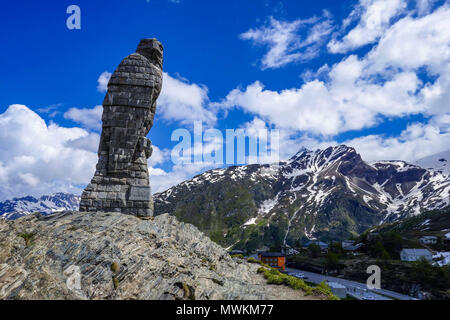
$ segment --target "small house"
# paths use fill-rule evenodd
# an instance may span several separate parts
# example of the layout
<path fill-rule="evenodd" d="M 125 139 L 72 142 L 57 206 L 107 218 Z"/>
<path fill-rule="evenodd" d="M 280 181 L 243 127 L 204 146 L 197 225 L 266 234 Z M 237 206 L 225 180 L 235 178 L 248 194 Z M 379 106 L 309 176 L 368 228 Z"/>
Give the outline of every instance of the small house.
<path fill-rule="evenodd" d="M 427 249 L 403 249 L 400 253 L 400 257 L 402 261 L 417 261 L 421 259 L 424 259 L 430 261 L 432 260 L 432 253 Z"/>
<path fill-rule="evenodd" d="M 343 248 L 354 245 L 355 241 L 353 240 L 343 240 L 341 244 Z"/>
<path fill-rule="evenodd" d="M 274 268 L 279 269 L 279 271 L 284 271 L 285 269 L 286 259 L 284 254 L 279 252 L 264 252 L 258 254 L 258 257 L 260 261 Z"/>
<path fill-rule="evenodd" d="M 425 244 L 436 244 L 437 242 L 437 237 L 435 236 L 424 236 L 419 239 L 420 243 Z"/>

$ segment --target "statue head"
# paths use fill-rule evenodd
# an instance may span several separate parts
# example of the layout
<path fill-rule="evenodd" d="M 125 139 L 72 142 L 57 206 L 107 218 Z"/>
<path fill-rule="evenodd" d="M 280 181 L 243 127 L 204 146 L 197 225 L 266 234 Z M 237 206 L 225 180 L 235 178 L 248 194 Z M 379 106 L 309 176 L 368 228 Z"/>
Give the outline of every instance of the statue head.
<path fill-rule="evenodd" d="M 163 57 L 163 47 L 161 43 L 155 38 L 150 38 L 152 39 L 142 39 L 139 44 L 137 48 L 136 52 L 142 55 L 147 58 L 150 62 L 158 66 L 162 71 Z"/>

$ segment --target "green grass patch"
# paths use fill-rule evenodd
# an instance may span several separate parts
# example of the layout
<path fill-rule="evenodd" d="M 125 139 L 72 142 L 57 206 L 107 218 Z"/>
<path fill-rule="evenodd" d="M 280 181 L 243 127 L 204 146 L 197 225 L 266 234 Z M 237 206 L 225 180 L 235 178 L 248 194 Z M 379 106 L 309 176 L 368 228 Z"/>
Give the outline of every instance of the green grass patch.
<path fill-rule="evenodd" d="M 332 292 L 330 288 L 326 283 L 325 281 L 322 281 L 319 285 L 313 288 L 312 287 L 313 292 L 319 294 L 323 294 L 329 298 L 331 300 L 339 300 Z"/>
<path fill-rule="evenodd" d="M 32 244 L 32 241 L 34 237 L 34 234 L 32 233 L 28 233 L 24 232 L 26 233 L 22 233 L 18 235 L 20 237 L 24 239 L 25 241 L 26 246 L 28 246 Z"/>
<path fill-rule="evenodd" d="M 248 257 L 247 262 L 251 263 L 255 263 L 259 264 L 264 267 L 268 268 L 272 268 L 270 266 L 264 263 L 259 260 L 253 258 L 249 258 Z"/>
<path fill-rule="evenodd" d="M 117 289 L 119 286 L 119 280 L 114 276 L 113 275 L 112 279 L 114 290 L 118 290 Z"/>
<path fill-rule="evenodd" d="M 117 273 L 119 270 L 120 269 L 118 264 L 115 262 L 113 262 L 110 267 L 110 269 L 113 273 Z"/>
<path fill-rule="evenodd" d="M 324 282 L 320 283 L 317 287 L 312 287 L 303 280 L 280 272 L 276 269 L 269 267 L 263 267 L 258 268 L 257 272 L 263 274 L 268 284 L 285 285 L 290 287 L 296 290 L 301 290 L 307 295 L 324 295 L 330 300 L 339 300 L 339 298 L 334 295 L 328 285 Z"/>

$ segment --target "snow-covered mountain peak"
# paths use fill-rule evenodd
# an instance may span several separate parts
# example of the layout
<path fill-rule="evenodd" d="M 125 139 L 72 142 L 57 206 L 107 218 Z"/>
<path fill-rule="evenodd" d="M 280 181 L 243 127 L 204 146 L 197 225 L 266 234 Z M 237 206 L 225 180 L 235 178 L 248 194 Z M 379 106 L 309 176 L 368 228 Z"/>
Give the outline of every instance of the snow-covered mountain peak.
<path fill-rule="evenodd" d="M 37 212 L 44 214 L 49 214 L 60 211 L 69 210 L 78 210 L 79 206 L 80 196 L 61 192 L 50 195 L 45 195 L 38 198 L 31 196 L 27 196 L 4 201 L 5 202 L 0 202 L 0 217 L 11 219 L 15 219 L 25 215 Z"/>

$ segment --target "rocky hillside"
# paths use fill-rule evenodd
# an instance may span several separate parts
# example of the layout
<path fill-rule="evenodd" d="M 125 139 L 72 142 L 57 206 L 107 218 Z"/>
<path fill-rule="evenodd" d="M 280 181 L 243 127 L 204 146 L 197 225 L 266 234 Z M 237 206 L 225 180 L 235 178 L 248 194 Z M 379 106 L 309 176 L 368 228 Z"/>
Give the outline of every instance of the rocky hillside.
<path fill-rule="evenodd" d="M 47 195 L 37 198 L 30 196 L 8 200 L 4 202 L 0 202 L 0 216 L 9 219 L 16 219 L 25 215 L 37 212 L 44 214 L 48 214 L 68 210 L 78 210 L 80 201 L 80 197 L 72 194 L 64 193 L 58 193 L 51 195 Z"/>
<path fill-rule="evenodd" d="M 444 249 L 444 247 L 446 251 L 450 250 L 450 244 L 442 240 L 450 238 L 450 206 L 439 210 L 426 211 L 416 216 L 409 217 L 397 222 L 381 224 L 373 227 L 364 232 L 361 236 L 362 239 L 366 237 L 370 234 L 378 234 L 383 235 L 392 232 L 398 233 L 402 239 L 409 242 L 405 247 L 415 247 L 419 248 L 424 247 L 419 241 L 419 238 L 423 236 L 436 236 L 438 239 L 438 244 L 435 246 L 426 246 L 429 248 L 433 249 L 433 247 Z"/>
<path fill-rule="evenodd" d="M 251 264 L 239 259 L 232 259 L 223 248 L 210 240 L 194 226 L 178 222 L 175 217 L 164 214 L 153 219 L 143 220 L 136 217 L 117 213 L 93 213 L 63 212 L 45 216 L 34 214 L 15 220 L 0 219 L 0 299 L 259 299 L 325 299 L 318 296 L 304 296 L 302 291 L 283 286 L 268 285 L 262 275 L 257 273 L 258 264 Z"/>
<path fill-rule="evenodd" d="M 372 226 L 380 223 L 393 221 L 409 216 L 418 214 L 424 210 L 444 207 L 450 203 L 450 177 L 438 171 L 429 170 L 401 161 L 381 161 L 369 163 L 362 160 L 360 155 L 352 148 L 341 145 L 323 150 L 311 151 L 303 149 L 286 162 L 276 165 L 248 165 L 208 171 L 163 192 L 155 195 L 155 213 L 172 212 L 182 221 L 192 223 L 208 234 L 213 240 L 226 247 L 231 246 L 253 250 L 264 245 L 269 246 L 277 246 L 286 242 L 292 245 L 303 239 L 343 239 L 360 233 Z"/>

